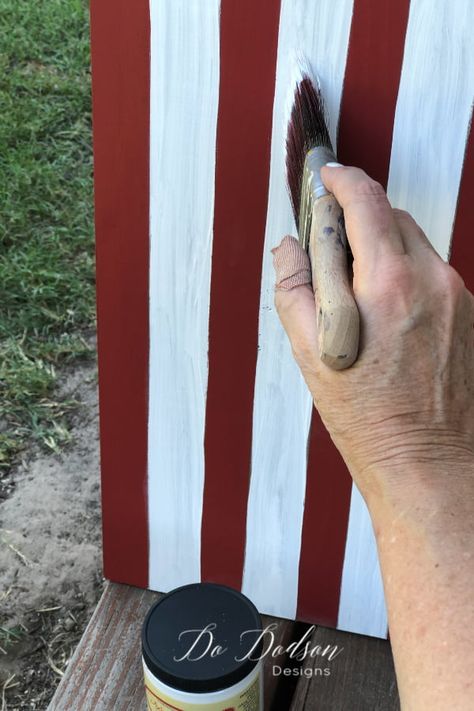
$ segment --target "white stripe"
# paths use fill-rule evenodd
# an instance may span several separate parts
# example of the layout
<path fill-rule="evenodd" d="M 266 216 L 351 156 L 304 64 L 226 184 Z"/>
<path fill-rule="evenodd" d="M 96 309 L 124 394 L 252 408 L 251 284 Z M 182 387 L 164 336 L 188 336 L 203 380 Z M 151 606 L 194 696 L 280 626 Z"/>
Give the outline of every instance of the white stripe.
<path fill-rule="evenodd" d="M 339 606 L 338 629 L 346 631 L 380 637 L 387 637 L 387 617 L 384 599 L 383 587 L 372 523 L 365 503 L 356 486 L 352 485 L 351 501 Z"/>
<path fill-rule="evenodd" d="M 292 356 L 288 341 L 279 321 L 273 305 L 274 279 L 271 250 L 286 233 L 296 233 L 286 188 L 285 145 L 287 125 L 294 89 L 295 74 L 294 55 L 303 55 L 319 75 L 333 135 L 337 125 L 352 10 L 352 0 L 283 0 L 281 9 L 273 122 L 268 210 L 265 239 L 259 325 L 259 349 L 256 378 L 253 423 L 252 469 L 247 516 L 247 533 L 243 590 L 263 612 L 290 618 L 296 615 L 298 584 L 298 573 L 306 475 L 307 445 L 312 405 L 311 398 Z"/>
<path fill-rule="evenodd" d="M 448 255 L 474 91 L 474 54 L 470 28 L 474 25 L 474 6 L 470 0 L 460 0 L 455 3 L 444 0 L 411 0 L 409 19 L 395 120 L 388 186 L 388 194 L 393 206 L 409 210 L 425 231 L 443 259 Z M 338 627 L 344 630 L 385 637 L 387 625 L 381 576 L 378 569 L 375 541 L 367 509 L 357 489 L 353 485 L 341 590 Z"/>
<path fill-rule="evenodd" d="M 200 579 L 200 543 L 204 472 L 204 440 L 205 406 L 208 371 L 207 361 L 216 137 L 219 71 L 219 1 L 151 0 L 151 127 L 150 142 L 150 350 L 148 447 L 149 587 L 163 591 Z"/>
<path fill-rule="evenodd" d="M 409 21 L 395 121 L 388 191 L 389 198 L 394 206 L 408 210 L 419 223 L 443 258 L 448 256 L 467 135 L 471 115 L 474 90 L 474 46 L 472 38 L 474 23 L 474 3 L 470 0 L 411 0 Z"/>

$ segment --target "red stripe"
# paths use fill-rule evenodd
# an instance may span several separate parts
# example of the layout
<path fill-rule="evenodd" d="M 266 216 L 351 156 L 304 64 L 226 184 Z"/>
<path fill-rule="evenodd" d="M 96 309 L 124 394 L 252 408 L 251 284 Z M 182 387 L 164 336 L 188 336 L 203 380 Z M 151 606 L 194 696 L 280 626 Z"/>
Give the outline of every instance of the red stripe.
<path fill-rule="evenodd" d="M 91 5 L 92 39 L 94 151 L 95 155 L 95 201 L 100 418 L 104 567 L 106 577 L 144 587 L 148 586 L 148 525 L 146 491 L 147 461 L 148 340 L 149 162 L 149 19 L 148 0 L 108 0 L 93 0 Z"/>
<path fill-rule="evenodd" d="M 276 0 L 241 0 L 234 2 L 228 0 L 221 5 L 220 48 L 220 89 L 217 134 L 214 229 L 209 332 L 209 377 L 207 399 L 205 444 L 205 481 L 202 532 L 202 578 L 226 584 L 235 588 L 241 588 L 245 542 L 246 513 L 250 472 L 253 402 L 258 340 L 258 322 L 262 261 L 268 192 L 272 114 L 275 79 L 280 3 Z"/>
<path fill-rule="evenodd" d="M 386 186 L 388 177 L 394 120 L 402 63 L 409 9 L 409 0 L 399 0 L 395 3 L 390 0 L 355 0 L 348 56 L 345 74 L 338 137 L 338 158 L 345 164 L 361 167 L 373 178 Z"/>
<path fill-rule="evenodd" d="M 474 208 L 474 129 L 471 127 L 467 143 L 463 171 L 459 193 L 453 233 L 450 263 L 458 270 L 470 291 L 474 293 L 474 267 L 473 244 Z"/>
<path fill-rule="evenodd" d="M 317 412 L 313 410 L 309 445 L 308 468 L 303 524 L 302 543 L 300 557 L 297 618 L 310 622 L 315 622 L 331 627 L 336 627 L 339 601 L 340 586 L 344 554 L 351 489 L 351 478 L 338 451 L 334 446 Z"/>
<path fill-rule="evenodd" d="M 338 143 L 338 156 L 344 164 L 360 166 L 385 186 L 388 176 L 394 117 L 400 77 L 409 5 L 409 0 L 404 0 L 394 3 L 389 0 L 355 0 L 340 115 Z M 308 470 L 299 574 L 298 619 L 321 622 L 329 626 L 336 626 L 351 493 L 351 479 L 342 459 L 333 444 L 318 414 L 314 410 L 309 441 Z"/>

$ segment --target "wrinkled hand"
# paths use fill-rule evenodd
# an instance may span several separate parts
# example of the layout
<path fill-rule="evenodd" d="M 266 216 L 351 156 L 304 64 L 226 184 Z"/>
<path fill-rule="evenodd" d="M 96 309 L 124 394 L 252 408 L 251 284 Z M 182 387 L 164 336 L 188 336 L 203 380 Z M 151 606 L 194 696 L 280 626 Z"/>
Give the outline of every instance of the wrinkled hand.
<path fill-rule="evenodd" d="M 295 356 L 322 418 L 363 494 L 368 499 L 384 477 L 394 475 L 398 481 L 409 475 L 410 464 L 444 462 L 453 475 L 474 463 L 474 299 L 457 272 L 439 257 L 420 228 L 408 213 L 392 209 L 382 187 L 356 167 L 325 167 L 321 174 L 328 190 L 334 194 L 344 210 L 347 234 L 354 257 L 353 289 L 361 317 L 361 338 L 359 358 L 350 369 L 337 372 L 326 367 L 318 357 L 315 296 L 309 283 L 309 260 L 294 238 L 288 236 L 274 252 L 277 280 L 275 303 Z"/>

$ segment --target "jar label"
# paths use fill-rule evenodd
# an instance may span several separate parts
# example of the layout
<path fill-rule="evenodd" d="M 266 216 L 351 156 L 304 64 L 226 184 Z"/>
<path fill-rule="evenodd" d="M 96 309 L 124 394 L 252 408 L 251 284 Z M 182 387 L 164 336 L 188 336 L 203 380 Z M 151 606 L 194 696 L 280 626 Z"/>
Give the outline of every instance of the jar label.
<path fill-rule="evenodd" d="M 177 701 L 157 689 L 151 682 L 149 678 L 146 679 L 146 694 L 148 711 L 261 711 L 262 707 L 260 702 L 261 698 L 260 690 L 261 682 L 261 677 L 259 673 L 256 678 L 243 690 L 234 696 L 218 702 L 204 703 L 189 703 L 181 701 Z"/>

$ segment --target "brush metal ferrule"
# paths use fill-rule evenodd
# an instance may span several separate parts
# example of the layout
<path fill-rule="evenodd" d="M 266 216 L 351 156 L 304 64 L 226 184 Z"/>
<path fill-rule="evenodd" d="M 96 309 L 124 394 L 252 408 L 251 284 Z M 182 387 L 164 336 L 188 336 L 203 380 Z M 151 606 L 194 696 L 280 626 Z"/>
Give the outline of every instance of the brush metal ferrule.
<path fill-rule="evenodd" d="M 309 243 L 312 218 L 312 210 L 314 202 L 321 197 L 329 194 L 322 181 L 320 173 L 322 167 L 327 163 L 337 161 L 336 157 L 331 149 L 325 146 L 317 146 L 309 151 L 306 156 L 304 164 L 301 191 L 299 218 L 299 228 L 298 232 L 300 244 L 307 252 Z"/>

